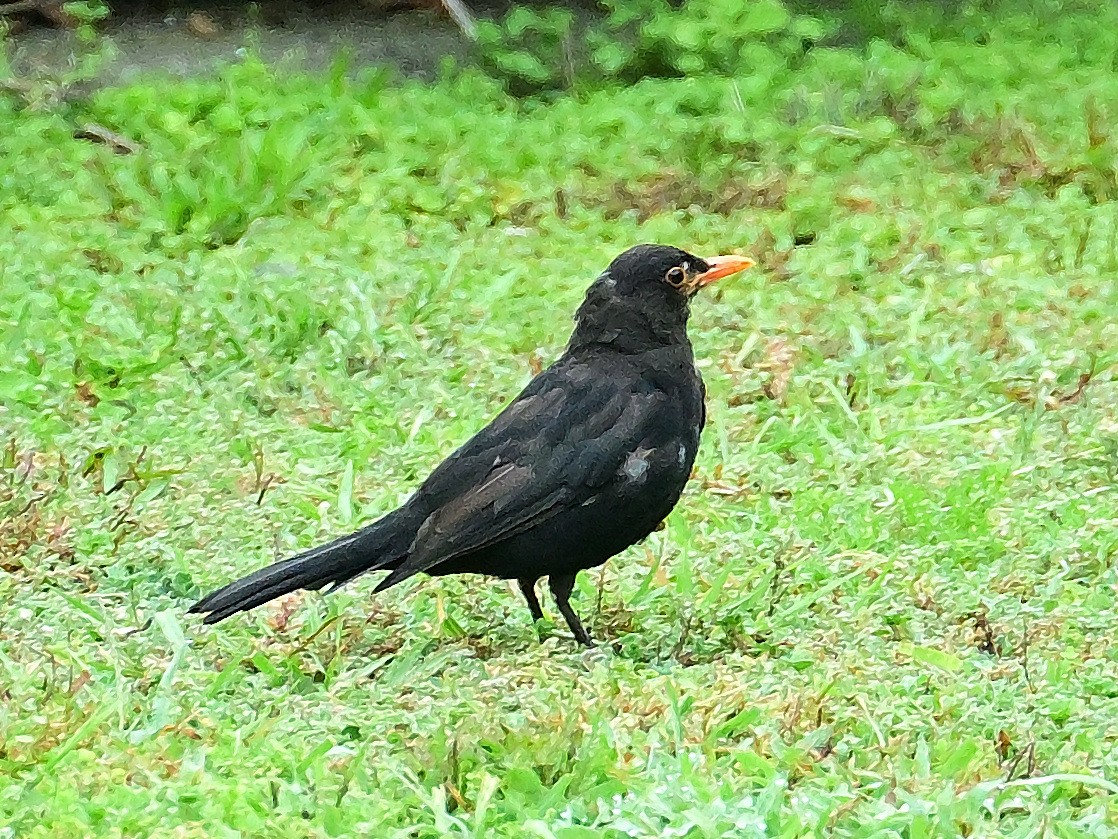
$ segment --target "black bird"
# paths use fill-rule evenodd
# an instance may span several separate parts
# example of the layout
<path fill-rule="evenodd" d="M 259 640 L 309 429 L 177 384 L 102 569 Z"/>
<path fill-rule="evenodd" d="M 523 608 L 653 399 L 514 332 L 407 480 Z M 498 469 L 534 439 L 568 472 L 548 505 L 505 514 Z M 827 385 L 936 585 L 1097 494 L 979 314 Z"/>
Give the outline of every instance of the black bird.
<path fill-rule="evenodd" d="M 298 589 L 337 588 L 367 571 L 390 570 L 374 590 L 381 591 L 416 574 L 476 573 L 517 580 L 535 620 L 543 618 L 534 583 L 546 576 L 559 609 L 577 640 L 588 647 L 593 643 L 568 601 L 578 572 L 598 565 L 651 533 L 676 505 L 691 471 L 705 419 L 704 388 L 686 331 L 691 297 L 709 283 L 752 266 L 752 261 L 739 255 L 700 258 L 673 247 L 641 244 L 624 252 L 594 281 L 576 315 L 576 326 L 564 355 L 534 379 L 495 419 L 438 466 L 404 505 L 357 532 L 260 570 L 201 599 L 189 611 L 206 614 L 205 623 L 214 623 Z"/>

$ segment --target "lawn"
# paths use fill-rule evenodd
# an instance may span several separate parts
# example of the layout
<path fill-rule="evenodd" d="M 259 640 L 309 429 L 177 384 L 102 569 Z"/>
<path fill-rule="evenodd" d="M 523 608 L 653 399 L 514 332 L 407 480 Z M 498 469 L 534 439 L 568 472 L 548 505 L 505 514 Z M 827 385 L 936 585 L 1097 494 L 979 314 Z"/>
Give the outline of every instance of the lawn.
<path fill-rule="evenodd" d="M 252 59 L 192 81 L 155 77 L 62 103 L 41 85 L 0 96 L 0 837 L 79 836 L 667 837 L 838 836 L 1118 836 L 1118 321 L 1118 11 L 1085 1 L 1038 17 L 1000 7 L 948 29 L 915 14 L 904 36 L 816 46 L 794 61 L 757 51 L 751 72 L 607 84 L 520 100 L 472 69 L 427 85 L 339 65 L 324 76 L 274 70 Z M 368 577 L 329 597 L 303 593 L 208 629 L 184 611 L 196 597 L 238 575 L 369 522 L 400 503 L 425 475 L 562 350 L 582 291 L 615 254 L 641 240 L 754 256 L 760 265 L 694 302 L 691 334 L 708 388 L 709 419 L 693 480 L 665 529 L 579 580 L 573 603 L 602 647 L 580 650 L 559 618 L 538 637 L 515 587 L 483 578 L 414 579 L 373 598 Z M 133 154 L 72 136 L 90 122 L 129 138 Z"/>

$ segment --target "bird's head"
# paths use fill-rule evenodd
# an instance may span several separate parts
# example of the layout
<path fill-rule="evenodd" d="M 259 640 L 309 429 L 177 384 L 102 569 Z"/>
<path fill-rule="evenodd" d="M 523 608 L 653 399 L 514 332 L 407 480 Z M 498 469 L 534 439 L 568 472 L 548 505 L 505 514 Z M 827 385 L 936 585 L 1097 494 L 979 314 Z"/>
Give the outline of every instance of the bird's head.
<path fill-rule="evenodd" d="M 571 344 L 588 343 L 630 345 L 635 350 L 685 339 L 690 299 L 701 289 L 720 279 L 750 268 L 754 263 L 748 257 L 733 255 L 700 258 L 673 246 L 646 244 L 630 248 L 618 256 L 591 286 L 576 316 L 577 325 Z"/>
<path fill-rule="evenodd" d="M 599 279 L 606 286 L 612 285 L 616 292 L 627 295 L 631 294 L 653 299 L 664 297 L 688 299 L 704 287 L 720 279 L 751 267 L 755 263 L 747 257 L 734 255 L 700 258 L 675 247 L 660 245 L 638 245 L 617 256 Z"/>

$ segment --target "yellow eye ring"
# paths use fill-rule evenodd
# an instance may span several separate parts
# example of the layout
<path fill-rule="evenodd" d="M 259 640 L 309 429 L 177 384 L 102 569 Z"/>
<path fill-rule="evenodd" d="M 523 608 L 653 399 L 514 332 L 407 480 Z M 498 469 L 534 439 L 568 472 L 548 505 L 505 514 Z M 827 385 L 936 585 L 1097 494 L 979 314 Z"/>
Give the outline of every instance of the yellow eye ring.
<path fill-rule="evenodd" d="M 665 282 L 677 289 L 682 287 L 687 282 L 687 273 L 682 267 L 676 266 L 668 270 L 665 276 Z"/>

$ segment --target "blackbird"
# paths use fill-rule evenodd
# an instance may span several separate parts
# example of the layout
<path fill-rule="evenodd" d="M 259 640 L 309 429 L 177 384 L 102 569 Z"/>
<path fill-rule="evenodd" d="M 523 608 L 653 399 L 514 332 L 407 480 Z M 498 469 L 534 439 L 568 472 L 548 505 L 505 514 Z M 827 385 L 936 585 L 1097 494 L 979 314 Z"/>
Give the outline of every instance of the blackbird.
<path fill-rule="evenodd" d="M 743 256 L 697 257 L 671 246 L 638 245 L 620 254 L 590 287 L 576 315 L 576 325 L 564 355 L 540 374 L 489 424 L 440 464 L 402 506 L 357 532 L 262 569 L 212 593 L 189 608 L 211 624 L 298 589 L 337 588 L 367 571 L 390 570 L 374 589 L 379 592 L 421 572 L 430 575 L 472 573 L 517 580 L 535 621 L 544 617 L 534 587 L 543 576 L 576 640 L 590 647 L 593 642 L 569 602 L 577 572 L 600 564 L 651 533 L 676 505 L 692 469 L 705 419 L 705 390 L 686 331 L 691 297 L 702 287 L 754 264 Z"/>

